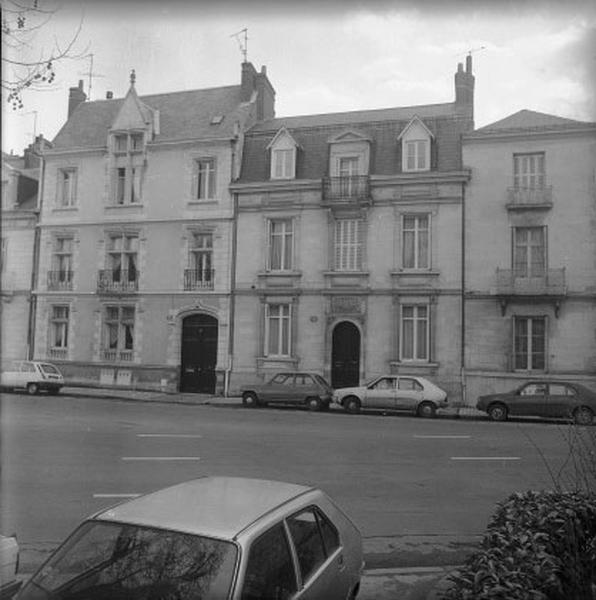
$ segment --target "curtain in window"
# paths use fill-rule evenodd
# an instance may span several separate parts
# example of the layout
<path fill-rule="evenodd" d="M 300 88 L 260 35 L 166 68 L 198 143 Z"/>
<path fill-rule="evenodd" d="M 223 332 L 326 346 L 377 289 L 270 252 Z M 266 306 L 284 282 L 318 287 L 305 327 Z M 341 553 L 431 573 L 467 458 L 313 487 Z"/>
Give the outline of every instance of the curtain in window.
<path fill-rule="evenodd" d="M 293 242 L 292 227 L 291 221 L 270 221 L 270 270 L 290 270 L 292 267 L 292 246 Z"/>
<path fill-rule="evenodd" d="M 418 306 L 417 309 L 416 332 L 417 336 L 416 343 L 416 354 L 415 358 L 422 360 L 426 359 L 428 355 L 427 350 L 427 307 Z"/>
<path fill-rule="evenodd" d="M 360 270 L 362 266 L 363 226 L 362 221 L 355 219 L 343 219 L 336 221 L 335 234 L 335 270 Z"/>
<path fill-rule="evenodd" d="M 136 203 L 140 202 L 141 196 L 141 183 L 142 167 L 134 167 L 131 169 L 132 173 L 131 201 L 131 203 Z"/>
<path fill-rule="evenodd" d="M 126 168 L 122 167 L 116 168 L 116 202 L 119 204 L 124 204 L 125 200 L 126 190 Z"/>
<path fill-rule="evenodd" d="M 267 323 L 268 331 L 266 351 L 268 355 L 277 355 L 290 356 L 290 306 L 285 304 L 272 304 L 267 306 Z"/>
<path fill-rule="evenodd" d="M 531 368 L 537 370 L 545 370 L 545 337 L 546 335 L 545 318 L 535 318 L 531 320 L 532 326 L 532 332 L 531 330 L 532 339 Z"/>
<path fill-rule="evenodd" d="M 403 220 L 403 267 L 423 269 L 429 267 L 429 218 L 424 214 L 419 216 L 405 216 Z"/>

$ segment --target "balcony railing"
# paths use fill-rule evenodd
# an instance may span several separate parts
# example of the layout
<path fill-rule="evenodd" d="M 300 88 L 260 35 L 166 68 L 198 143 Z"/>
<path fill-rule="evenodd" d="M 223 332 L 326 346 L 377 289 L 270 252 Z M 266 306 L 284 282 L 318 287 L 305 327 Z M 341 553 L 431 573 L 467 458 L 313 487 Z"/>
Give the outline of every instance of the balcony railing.
<path fill-rule="evenodd" d="M 213 269 L 198 270 L 190 269 L 186 269 L 184 272 L 184 289 L 187 291 L 205 289 L 212 290 L 214 287 L 215 270 Z"/>
<path fill-rule="evenodd" d="M 48 277 L 47 284 L 48 290 L 73 290 L 73 271 L 65 270 L 60 270 L 58 271 L 48 271 Z"/>
<path fill-rule="evenodd" d="M 138 291 L 139 271 L 123 270 L 100 270 L 98 276 L 98 281 L 97 286 L 98 292 L 121 293 L 129 293 Z"/>
<path fill-rule="evenodd" d="M 131 362 L 133 359 L 133 350 L 104 349 L 103 352 L 103 358 L 105 361 L 118 362 Z"/>
<path fill-rule="evenodd" d="M 64 360 L 68 358 L 68 348 L 56 347 L 52 347 L 54 348 L 50 348 L 48 354 L 50 359 L 59 360 Z"/>
<path fill-rule="evenodd" d="M 527 208 L 538 207 L 547 208 L 552 206 L 552 186 L 545 186 L 537 188 L 515 187 L 508 188 L 507 193 L 507 202 L 508 208 Z"/>
<path fill-rule="evenodd" d="M 324 203 L 350 203 L 354 202 L 364 204 L 370 203 L 370 180 L 368 175 L 357 175 L 355 176 L 331 177 L 323 177 L 323 199 Z"/>
<path fill-rule="evenodd" d="M 502 295 L 554 296 L 561 296 L 566 294 L 566 279 L 565 268 L 545 269 L 541 275 L 522 274 L 514 270 L 497 268 L 497 294 Z"/>

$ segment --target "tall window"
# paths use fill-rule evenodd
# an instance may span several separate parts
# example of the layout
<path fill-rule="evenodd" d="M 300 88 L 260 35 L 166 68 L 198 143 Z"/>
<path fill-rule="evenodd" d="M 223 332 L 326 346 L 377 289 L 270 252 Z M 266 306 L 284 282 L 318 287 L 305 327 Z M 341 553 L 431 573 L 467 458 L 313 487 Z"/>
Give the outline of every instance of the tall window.
<path fill-rule="evenodd" d="M 404 269 L 428 269 L 430 266 L 429 237 L 430 239 L 430 219 L 428 215 L 405 215 L 402 221 L 402 263 Z"/>
<path fill-rule="evenodd" d="M 423 139 L 424 140 L 417 139 L 419 140 L 407 140 L 404 145 L 405 155 L 405 170 L 410 171 L 415 171 L 428 170 L 429 168 L 428 160 L 429 146 L 429 140 Z"/>
<path fill-rule="evenodd" d="M 66 168 L 58 170 L 58 207 L 72 207 L 76 205 L 76 186 L 77 172 L 76 168 Z"/>
<path fill-rule="evenodd" d="M 125 361 L 131 361 L 133 356 L 134 342 L 134 332 L 135 308 L 131 306 L 109 305 L 105 307 L 104 324 L 103 353 L 104 359 L 108 360 Z"/>
<path fill-rule="evenodd" d="M 517 370 L 544 370 L 546 363 L 546 317 L 514 317 L 514 368 Z"/>
<path fill-rule="evenodd" d="M 122 283 L 131 282 L 136 282 L 138 276 L 137 265 L 138 243 L 138 236 L 135 234 L 119 234 L 110 236 L 108 244 L 107 260 L 112 282 L 118 282 Z"/>
<path fill-rule="evenodd" d="M 295 163 L 294 158 L 295 154 L 295 150 L 291 149 L 278 149 L 272 151 L 272 178 L 277 179 L 285 179 L 294 178 L 295 174 Z"/>
<path fill-rule="evenodd" d="M 52 306 L 50 329 L 50 355 L 55 358 L 65 358 L 68 347 L 69 312 L 69 306 L 59 305 Z"/>
<path fill-rule="evenodd" d="M 363 222 L 359 219 L 341 219 L 336 221 L 335 226 L 335 270 L 342 271 L 361 270 L 362 266 L 363 232 Z"/>
<path fill-rule="evenodd" d="M 290 356 L 291 330 L 291 308 L 290 304 L 267 304 L 266 309 L 265 332 L 265 356 Z"/>
<path fill-rule="evenodd" d="M 271 220 L 269 223 L 269 269 L 275 271 L 291 270 L 293 267 L 293 223 L 291 219 L 285 219 L 283 220 Z"/>
<path fill-rule="evenodd" d="M 193 234 L 190 244 L 189 255 L 190 268 L 185 275 L 185 289 L 212 288 L 214 272 L 212 267 L 213 261 L 213 237 L 212 233 L 197 232 Z"/>
<path fill-rule="evenodd" d="M 7 253 L 8 247 L 8 239 L 5 237 L 1 237 L 3 238 L 0 238 L 1 245 L 0 268 L 1 271 L 4 272 L 6 268 Z"/>
<path fill-rule="evenodd" d="M 70 237 L 59 237 L 55 239 L 53 257 L 53 268 L 49 280 L 50 288 L 70 288 L 72 282 L 73 274 L 72 262 L 73 256 L 73 239 Z"/>
<path fill-rule="evenodd" d="M 545 275 L 546 260 L 545 227 L 516 227 L 513 231 L 513 263 L 515 276 L 524 278 L 529 277 L 541 277 Z"/>
<path fill-rule="evenodd" d="M 215 195 L 215 163 L 214 159 L 200 159 L 196 161 L 196 168 L 197 172 L 196 179 L 196 194 L 195 196 L 197 200 L 203 200 L 213 198 Z"/>
<path fill-rule="evenodd" d="M 116 166 L 113 173 L 114 183 L 114 204 L 119 205 L 137 204 L 141 202 L 141 189 L 144 158 L 142 154 L 145 144 L 144 134 L 139 132 L 115 134 L 113 140 L 113 149 Z"/>
<path fill-rule="evenodd" d="M 518 189 L 540 189 L 544 187 L 545 183 L 545 158 L 544 153 L 535 153 L 533 154 L 514 154 L 514 187 Z"/>
<path fill-rule="evenodd" d="M 404 361 L 429 361 L 429 311 L 428 306 L 424 305 L 402 305 L 401 315 L 400 358 Z"/>
<path fill-rule="evenodd" d="M 355 177 L 359 175 L 359 161 L 358 157 L 340 157 L 338 163 L 338 170 L 340 193 L 345 196 L 350 196 L 358 190 L 358 183 Z"/>

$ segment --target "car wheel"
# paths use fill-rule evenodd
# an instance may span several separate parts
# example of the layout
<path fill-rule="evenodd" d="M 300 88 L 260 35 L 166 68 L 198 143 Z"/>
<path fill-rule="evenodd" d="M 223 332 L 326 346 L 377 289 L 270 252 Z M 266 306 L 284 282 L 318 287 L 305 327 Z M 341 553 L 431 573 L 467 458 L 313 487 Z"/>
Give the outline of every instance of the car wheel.
<path fill-rule="evenodd" d="M 344 400 L 343 404 L 345 411 L 351 414 L 356 414 L 360 412 L 361 407 L 361 403 L 358 398 L 354 396 L 350 396 Z"/>
<path fill-rule="evenodd" d="M 417 410 L 417 416 L 425 418 L 432 418 L 436 417 L 436 407 L 433 403 L 428 401 L 425 401 L 420 403 Z"/>
<path fill-rule="evenodd" d="M 306 404 L 310 411 L 320 411 L 322 408 L 322 404 L 320 398 L 316 397 L 308 397 L 306 400 Z"/>
<path fill-rule="evenodd" d="M 27 384 L 26 389 L 27 393 L 30 395 L 35 395 L 39 392 L 39 387 L 37 383 L 32 382 Z"/>
<path fill-rule="evenodd" d="M 252 408 L 257 407 L 259 403 L 257 395 L 253 392 L 247 392 L 242 395 L 242 401 L 244 406 Z"/>
<path fill-rule="evenodd" d="M 585 406 L 582 406 L 575 409 L 573 416 L 575 424 L 582 425 L 591 425 L 593 421 L 594 416 L 593 412 L 590 408 Z"/>
<path fill-rule="evenodd" d="M 503 421 L 507 420 L 508 416 L 508 412 L 507 408 L 504 404 L 500 403 L 496 403 L 489 406 L 487 412 L 491 420 L 496 421 Z"/>

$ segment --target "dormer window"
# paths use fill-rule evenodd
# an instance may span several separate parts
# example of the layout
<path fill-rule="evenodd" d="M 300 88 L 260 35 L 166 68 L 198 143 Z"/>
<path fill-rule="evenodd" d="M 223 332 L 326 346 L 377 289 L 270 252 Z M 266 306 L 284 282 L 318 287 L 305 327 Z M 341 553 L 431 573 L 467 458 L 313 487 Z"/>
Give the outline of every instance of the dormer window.
<path fill-rule="evenodd" d="M 270 179 L 294 179 L 296 176 L 296 154 L 298 145 L 288 131 L 283 127 L 275 136 L 268 146 L 271 154 L 271 158 Z"/>
<path fill-rule="evenodd" d="M 398 139 L 402 145 L 402 170 L 405 172 L 417 172 L 430 170 L 431 143 L 433 138 L 433 134 L 419 118 L 415 116 L 403 130 Z"/>
<path fill-rule="evenodd" d="M 112 179 L 112 193 L 111 204 L 115 206 L 137 204 L 141 203 L 142 183 L 145 168 L 143 155 L 145 140 L 144 132 L 133 131 L 131 132 L 117 132 L 112 135 L 113 160 Z"/>
<path fill-rule="evenodd" d="M 139 152 L 143 151 L 144 147 L 144 133 L 120 133 L 114 135 L 114 152 L 118 153 Z"/>

